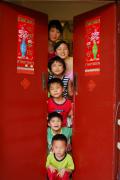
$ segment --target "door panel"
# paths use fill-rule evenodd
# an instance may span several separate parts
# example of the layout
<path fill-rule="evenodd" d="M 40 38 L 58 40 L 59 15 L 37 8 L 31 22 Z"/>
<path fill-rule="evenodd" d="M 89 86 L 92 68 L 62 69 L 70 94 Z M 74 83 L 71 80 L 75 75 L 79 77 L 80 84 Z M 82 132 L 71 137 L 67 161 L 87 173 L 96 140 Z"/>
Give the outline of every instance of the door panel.
<path fill-rule="evenodd" d="M 89 179 L 96 180 L 113 180 L 115 172 L 114 170 L 115 164 L 115 154 L 116 148 L 115 143 L 115 122 L 116 100 L 116 92 L 115 94 L 116 86 L 116 5 L 112 4 L 89 12 L 75 17 L 74 20 L 74 71 L 78 76 L 78 86 L 75 98 L 75 111 L 73 133 L 73 154 L 75 162 L 76 168 L 73 179 L 78 180 L 78 179 L 85 180 Z M 85 27 L 85 22 L 96 17 L 100 17 L 100 74 L 88 74 L 86 77 L 85 70 L 85 34 L 86 36 Z"/>
<path fill-rule="evenodd" d="M 117 111 L 116 126 L 116 130 L 117 132 L 116 137 L 116 141 L 120 143 L 120 122 L 118 126 L 118 121 L 120 118 L 120 62 L 119 64 L 120 60 L 120 47 L 119 49 L 120 45 L 120 2 L 118 2 L 117 7 L 117 91 L 116 89 L 117 93 Z M 118 179 L 119 180 L 120 178 L 120 145 L 118 150 L 117 148 L 116 156 L 117 162 L 116 175 Z"/>
<path fill-rule="evenodd" d="M 1 111 L 2 109 L 1 120 L 2 127 L 1 136 L 1 149 L 2 167 L 1 180 L 6 180 L 10 179 L 15 180 L 28 180 L 39 179 L 44 180 L 45 178 L 46 145 L 46 101 L 47 95 L 46 91 L 42 87 L 42 72 L 47 72 L 47 64 L 48 42 L 47 32 L 48 19 L 47 15 L 16 6 L 5 3 L 0 3 L 1 33 L 1 72 L 0 70 L 1 78 Z M 35 40 L 34 44 L 35 66 L 35 72 L 33 75 L 21 74 L 17 74 L 17 30 L 17 18 L 19 14 L 33 18 L 35 21 Z"/>

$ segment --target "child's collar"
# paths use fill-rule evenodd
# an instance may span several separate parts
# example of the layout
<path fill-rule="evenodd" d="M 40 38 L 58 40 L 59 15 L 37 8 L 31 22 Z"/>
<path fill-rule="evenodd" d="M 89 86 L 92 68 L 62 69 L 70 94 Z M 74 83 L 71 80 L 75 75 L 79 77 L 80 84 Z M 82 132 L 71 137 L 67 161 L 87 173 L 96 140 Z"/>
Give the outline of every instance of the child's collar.
<path fill-rule="evenodd" d="M 56 135 L 53 131 L 51 128 L 51 133 L 54 135 Z M 62 134 L 62 127 L 61 130 L 59 134 Z"/>
<path fill-rule="evenodd" d="M 56 155 L 55 157 L 55 153 L 54 152 L 54 157 L 56 161 L 60 162 L 64 160 L 66 158 L 67 154 L 65 151 L 65 154 L 63 158 L 59 160 L 60 159 L 57 159 Z"/>

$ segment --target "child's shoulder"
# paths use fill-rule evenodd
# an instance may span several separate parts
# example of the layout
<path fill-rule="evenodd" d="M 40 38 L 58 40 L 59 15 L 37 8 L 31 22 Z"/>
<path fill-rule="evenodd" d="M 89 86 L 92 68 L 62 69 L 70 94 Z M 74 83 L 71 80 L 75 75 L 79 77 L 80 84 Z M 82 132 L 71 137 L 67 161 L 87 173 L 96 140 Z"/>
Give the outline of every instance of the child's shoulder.
<path fill-rule="evenodd" d="M 70 133 L 68 132 L 72 132 L 72 128 L 68 127 L 62 127 L 62 132 L 64 133 L 65 132 Z"/>
<path fill-rule="evenodd" d="M 53 152 L 49 152 L 49 155 L 48 153 L 47 158 L 51 159 L 55 157 L 54 156 Z"/>
<path fill-rule="evenodd" d="M 73 61 L 73 57 L 71 56 L 69 56 L 69 60 L 72 62 Z"/>
<path fill-rule="evenodd" d="M 55 77 L 53 75 L 49 73 L 48 80 L 50 80 Z"/>
<path fill-rule="evenodd" d="M 73 63 L 73 58 L 74 57 L 70 56 L 66 59 L 65 60 L 66 63 L 71 63 L 69 64 Z"/>
<path fill-rule="evenodd" d="M 72 158 L 72 156 L 68 153 L 67 152 L 66 158 L 69 160 L 73 159 Z"/>
<path fill-rule="evenodd" d="M 51 97 L 50 98 L 49 97 L 47 101 L 48 103 L 53 102 L 53 98 Z"/>
<path fill-rule="evenodd" d="M 66 98 L 66 103 L 70 104 L 71 106 L 72 103 L 70 99 Z"/>
<path fill-rule="evenodd" d="M 47 129 L 48 134 L 49 133 L 51 132 L 51 128 L 49 126 Z"/>

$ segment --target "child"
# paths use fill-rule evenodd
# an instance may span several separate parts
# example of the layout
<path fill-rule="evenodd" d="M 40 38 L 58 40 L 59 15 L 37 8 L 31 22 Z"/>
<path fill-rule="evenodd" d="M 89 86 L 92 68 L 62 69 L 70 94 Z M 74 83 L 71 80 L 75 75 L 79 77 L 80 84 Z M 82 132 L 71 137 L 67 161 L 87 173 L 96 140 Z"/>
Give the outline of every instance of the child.
<path fill-rule="evenodd" d="M 64 87 L 64 97 L 72 97 L 73 95 L 73 91 L 71 82 L 69 78 L 65 76 L 66 66 L 64 60 L 57 56 L 56 56 L 52 58 L 51 59 L 48 63 L 48 67 L 51 73 L 50 75 L 49 73 L 49 80 L 56 77 L 56 78 L 60 78 L 62 80 Z"/>
<path fill-rule="evenodd" d="M 62 125 L 63 127 L 67 126 L 67 117 L 70 116 L 72 120 L 72 104 L 70 100 L 65 98 L 65 97 L 62 96 L 64 89 L 63 84 L 61 80 L 62 79 L 56 78 L 52 78 L 54 79 L 49 80 L 48 85 L 48 89 L 50 93 L 51 97 L 51 98 L 48 99 L 48 113 L 54 112 L 55 111 L 59 113 L 63 116 L 63 120 Z"/>
<path fill-rule="evenodd" d="M 47 172 L 49 180 L 70 180 L 70 174 L 71 176 L 73 169 L 74 171 L 74 163 L 72 158 L 70 154 L 66 153 L 67 145 L 67 138 L 62 134 L 58 134 L 54 136 L 52 140 L 52 148 L 53 152 L 48 155 L 46 164 Z"/>
<path fill-rule="evenodd" d="M 70 142 L 71 144 L 72 129 L 73 128 L 62 127 L 62 124 L 63 118 L 61 114 L 56 112 L 53 112 L 49 114 L 48 117 L 48 126 L 49 126 L 47 130 L 47 135 L 48 149 L 50 152 L 52 145 L 52 139 L 54 135 L 59 134 L 64 134 L 66 136 L 68 144 L 67 151 L 70 151 L 71 150 L 71 146 Z"/>
<path fill-rule="evenodd" d="M 54 50 L 56 55 L 63 59 L 64 59 L 66 66 L 66 72 L 65 73 L 66 77 L 70 78 L 71 81 L 73 81 L 73 57 L 70 57 L 69 54 L 69 46 L 67 42 L 62 40 L 57 42 L 56 42 L 54 46 Z"/>
<path fill-rule="evenodd" d="M 48 57 L 49 59 L 54 56 L 55 56 L 54 49 L 54 45 L 57 41 L 57 40 L 61 39 L 62 33 L 63 33 L 63 29 L 59 20 L 52 20 L 49 22 L 48 29 L 48 35 L 49 39 L 48 44 Z"/>

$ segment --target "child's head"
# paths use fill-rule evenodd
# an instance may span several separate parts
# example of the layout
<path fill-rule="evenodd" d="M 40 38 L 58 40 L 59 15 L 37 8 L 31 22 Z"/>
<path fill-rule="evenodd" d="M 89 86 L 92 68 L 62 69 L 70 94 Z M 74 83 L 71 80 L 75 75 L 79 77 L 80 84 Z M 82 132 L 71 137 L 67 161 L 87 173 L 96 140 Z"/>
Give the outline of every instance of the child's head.
<path fill-rule="evenodd" d="M 48 27 L 48 31 L 49 35 L 48 33 L 49 37 L 49 41 L 50 40 L 53 42 L 55 42 L 60 39 L 61 34 L 62 36 L 63 30 L 63 29 L 59 20 L 51 20 L 49 23 Z"/>
<path fill-rule="evenodd" d="M 54 154 L 55 152 L 56 157 L 60 158 L 64 156 L 66 152 L 67 148 L 67 139 L 65 135 L 61 134 L 55 134 L 57 135 L 53 136 L 52 141 L 52 149 Z"/>
<path fill-rule="evenodd" d="M 62 40 L 57 42 L 56 42 L 54 46 L 54 50 L 57 56 L 58 56 L 63 59 L 66 59 L 69 55 L 69 46 L 67 42 Z"/>
<path fill-rule="evenodd" d="M 57 112 L 53 112 L 49 114 L 48 117 L 48 126 L 52 128 L 51 129 L 55 132 L 57 132 L 61 130 L 63 118 L 61 114 Z"/>
<path fill-rule="evenodd" d="M 48 81 L 48 89 L 50 93 L 51 96 L 55 98 L 61 97 L 63 93 L 64 89 L 63 83 L 61 79 L 57 78 L 52 78 L 52 79 Z"/>
<path fill-rule="evenodd" d="M 63 75 L 64 74 L 66 70 L 66 66 L 64 60 L 59 57 L 60 56 L 56 56 L 52 58 L 51 58 L 48 63 L 48 67 L 52 74 L 56 76 Z"/>

